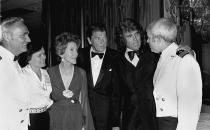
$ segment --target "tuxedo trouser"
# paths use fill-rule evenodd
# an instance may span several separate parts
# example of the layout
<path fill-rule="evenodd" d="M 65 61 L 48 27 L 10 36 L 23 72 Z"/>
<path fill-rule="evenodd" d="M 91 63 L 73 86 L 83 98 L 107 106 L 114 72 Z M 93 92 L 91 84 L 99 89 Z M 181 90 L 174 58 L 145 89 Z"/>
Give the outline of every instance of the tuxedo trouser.
<path fill-rule="evenodd" d="M 158 117 L 157 120 L 158 120 L 158 124 L 159 130 L 176 130 L 178 121 L 178 119 L 174 117 Z"/>

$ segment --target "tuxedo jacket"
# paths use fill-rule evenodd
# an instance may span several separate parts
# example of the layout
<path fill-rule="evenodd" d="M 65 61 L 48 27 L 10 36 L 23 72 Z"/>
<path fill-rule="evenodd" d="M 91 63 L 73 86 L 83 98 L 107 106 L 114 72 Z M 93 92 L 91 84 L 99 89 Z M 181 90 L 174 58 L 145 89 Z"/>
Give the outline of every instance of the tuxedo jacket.
<path fill-rule="evenodd" d="M 148 50 L 143 50 L 139 51 L 140 54 L 138 63 L 136 67 L 131 64 L 125 57 L 125 54 L 122 54 L 121 58 L 117 61 L 118 71 L 120 78 L 121 82 L 122 107 L 121 105 L 122 113 L 122 130 L 156 130 L 157 128 L 156 124 L 155 111 L 155 104 L 153 94 L 153 76 L 156 66 L 158 56 Z"/>
<path fill-rule="evenodd" d="M 104 56 L 98 78 L 97 79 L 95 86 L 94 86 L 92 73 L 91 62 L 90 52 L 90 48 L 84 48 L 80 50 L 79 49 L 79 54 L 77 62 L 77 65 L 84 69 L 86 71 L 87 75 L 88 87 L 88 91 L 90 106 L 96 130 L 106 130 L 111 128 L 112 127 L 119 126 L 120 122 L 119 106 L 120 106 L 119 80 L 118 75 L 116 72 L 116 59 L 119 55 L 116 51 L 109 48 L 107 48 Z"/>

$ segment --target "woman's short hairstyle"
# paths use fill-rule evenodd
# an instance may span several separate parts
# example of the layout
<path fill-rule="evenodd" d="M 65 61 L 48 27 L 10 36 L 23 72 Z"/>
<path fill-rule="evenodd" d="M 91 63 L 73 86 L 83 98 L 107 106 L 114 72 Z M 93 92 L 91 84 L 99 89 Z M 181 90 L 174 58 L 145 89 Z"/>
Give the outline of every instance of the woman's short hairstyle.
<path fill-rule="evenodd" d="M 39 51 L 43 48 L 44 50 L 44 47 L 42 43 L 35 43 L 31 42 L 33 43 L 28 44 L 28 49 L 26 53 L 27 59 L 26 59 L 28 63 L 31 59 L 33 54 Z"/>
<path fill-rule="evenodd" d="M 31 42 L 31 43 L 27 45 L 27 51 L 23 53 L 18 56 L 19 57 L 18 61 L 19 61 L 21 67 L 23 67 L 27 65 L 31 59 L 33 54 L 39 51 L 43 48 L 44 48 L 44 44 L 43 46 L 42 42 Z"/>
<path fill-rule="evenodd" d="M 122 50 L 125 51 L 126 47 L 126 42 L 124 37 L 124 33 L 128 32 L 135 31 L 137 30 L 140 34 L 141 38 L 141 42 L 144 42 L 145 34 L 144 36 L 144 31 L 142 27 L 142 26 L 132 19 L 128 18 L 125 19 L 121 22 L 120 22 L 119 26 L 117 26 L 115 34 L 116 35 L 115 40 L 117 43 L 118 48 L 121 52 Z"/>
<path fill-rule="evenodd" d="M 58 56 L 63 55 L 66 49 L 69 42 L 75 42 L 78 48 L 79 48 L 79 47 L 81 43 L 80 39 L 77 35 L 71 34 L 67 32 L 64 32 L 56 36 L 55 41 L 55 49 L 56 53 Z"/>

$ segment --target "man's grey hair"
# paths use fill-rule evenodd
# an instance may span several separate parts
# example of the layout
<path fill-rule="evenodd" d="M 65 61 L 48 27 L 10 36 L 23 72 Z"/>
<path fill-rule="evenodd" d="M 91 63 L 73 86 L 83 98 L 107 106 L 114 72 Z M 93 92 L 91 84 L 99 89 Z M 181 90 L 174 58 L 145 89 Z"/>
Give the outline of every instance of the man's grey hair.
<path fill-rule="evenodd" d="M 162 37 L 164 40 L 170 43 L 171 43 L 176 41 L 177 33 L 177 26 L 173 21 L 168 18 L 161 18 L 156 21 L 152 22 L 153 23 L 149 25 L 147 29 L 148 30 L 150 30 L 153 34 L 153 35 Z"/>
<path fill-rule="evenodd" d="M 17 23 L 21 23 L 22 22 L 23 23 L 24 22 L 23 18 L 19 17 L 9 17 L 11 18 L 7 18 L 2 21 L 0 25 L 0 43 L 3 39 L 3 33 L 8 31 L 8 29 Z"/>

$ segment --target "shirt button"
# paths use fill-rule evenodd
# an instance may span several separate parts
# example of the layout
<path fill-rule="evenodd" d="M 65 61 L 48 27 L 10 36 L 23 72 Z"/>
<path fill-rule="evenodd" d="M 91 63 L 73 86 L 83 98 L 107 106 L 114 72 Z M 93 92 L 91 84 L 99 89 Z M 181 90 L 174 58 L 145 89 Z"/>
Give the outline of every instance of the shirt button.
<path fill-rule="evenodd" d="M 75 101 L 73 100 L 69 100 L 72 102 L 70 103 L 75 103 Z"/>
<path fill-rule="evenodd" d="M 25 120 L 21 120 L 21 123 L 25 122 L 23 121 Z"/>
<path fill-rule="evenodd" d="M 160 108 L 160 111 L 163 111 L 163 108 Z"/>
<path fill-rule="evenodd" d="M 164 97 L 163 99 L 162 97 L 162 101 L 165 101 Z"/>
<path fill-rule="evenodd" d="M 22 112 L 22 109 L 19 109 L 19 112 Z"/>
<path fill-rule="evenodd" d="M 156 100 L 159 100 L 159 98 L 156 98 Z"/>

